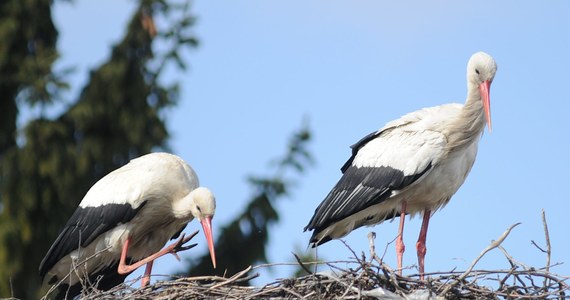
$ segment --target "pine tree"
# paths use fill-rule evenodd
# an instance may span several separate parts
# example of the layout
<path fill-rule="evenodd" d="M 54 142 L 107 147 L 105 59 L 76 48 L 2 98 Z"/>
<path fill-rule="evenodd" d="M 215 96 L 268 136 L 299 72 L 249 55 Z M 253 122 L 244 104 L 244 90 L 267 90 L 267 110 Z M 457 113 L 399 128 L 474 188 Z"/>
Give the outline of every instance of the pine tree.
<path fill-rule="evenodd" d="M 7 0 L 0 3 L 0 36 L 3 40 L 0 44 L 0 94 L 3 98 L 0 102 L 0 155 L 16 144 L 16 122 L 18 115 L 18 96 L 22 95 L 24 100 L 29 104 L 47 103 L 53 98 L 50 92 L 50 87 L 61 85 L 50 68 L 58 55 L 55 46 L 58 34 L 52 22 L 50 6 L 51 0 L 33 0 L 29 1 Z M 29 20 L 36 20 L 30 23 Z"/>
<path fill-rule="evenodd" d="M 12 117 L 1 124 L 0 229 L 0 297 L 12 296 L 28 299 L 37 298 L 40 283 L 37 273 L 39 262 L 57 235 L 58 231 L 76 207 L 90 186 L 107 173 L 127 163 L 130 159 L 155 150 L 167 149 L 168 132 L 164 122 L 164 109 L 176 103 L 178 94 L 176 85 L 167 87 L 158 82 L 165 65 L 171 61 L 184 66 L 179 54 L 183 46 L 196 46 L 197 42 L 189 31 L 194 19 L 188 12 L 188 6 L 175 6 L 160 0 L 141 0 L 122 40 L 114 46 L 107 62 L 91 72 L 89 80 L 72 106 L 55 119 L 40 118 L 30 121 L 23 130 L 23 144 L 16 143 L 16 117 L 9 115 L 18 111 L 18 99 L 25 99 L 25 103 L 50 105 L 58 91 L 66 85 L 51 70 L 51 64 L 58 57 L 55 48 L 57 32 L 53 25 L 50 12 L 52 1 L 29 1 L 9 0 L 0 6 L 3 18 L 0 24 L 0 41 L 11 41 L 12 47 L 0 42 L 0 91 L 7 91 L 8 98 L 2 102 L 10 111 L 2 109 L 2 115 Z M 174 15 L 175 21 L 169 18 L 169 27 L 162 31 L 156 31 L 153 19 L 156 15 L 169 16 Z M 170 48 L 159 54 L 153 53 L 152 44 L 169 42 Z"/>

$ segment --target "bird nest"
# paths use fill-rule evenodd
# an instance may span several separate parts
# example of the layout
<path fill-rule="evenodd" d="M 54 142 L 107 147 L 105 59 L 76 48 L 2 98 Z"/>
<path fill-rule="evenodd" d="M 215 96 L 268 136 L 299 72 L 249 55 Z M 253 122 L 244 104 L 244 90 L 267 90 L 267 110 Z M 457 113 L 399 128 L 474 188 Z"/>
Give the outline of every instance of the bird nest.
<path fill-rule="evenodd" d="M 386 265 L 376 254 L 374 244 L 374 233 L 369 233 L 370 251 L 368 259 L 365 254 L 356 255 L 348 261 L 322 262 L 303 262 L 296 256 L 298 262 L 292 263 L 304 269 L 309 275 L 297 278 L 281 279 L 261 287 L 244 286 L 245 283 L 259 275 L 255 272 L 261 268 L 292 264 L 274 264 L 249 267 L 230 277 L 207 276 L 193 277 L 185 277 L 167 281 L 159 281 L 152 285 L 137 290 L 124 283 L 108 291 L 87 291 L 82 295 L 82 299 L 98 300 L 109 299 L 176 299 L 215 298 L 234 299 L 285 298 L 330 299 L 334 298 L 353 299 L 529 299 L 566 299 L 570 296 L 569 277 L 550 272 L 550 247 L 547 241 L 547 266 L 542 268 L 531 268 L 513 259 L 500 244 L 517 224 L 514 224 L 498 239 L 494 241 L 476 258 L 468 269 L 463 271 L 425 273 L 426 280 L 419 280 L 419 274 L 403 277 Z M 477 263 L 491 249 L 501 249 L 512 268 L 501 270 L 478 270 L 474 268 Z M 316 264 L 327 265 L 330 269 L 325 272 L 314 272 L 309 268 Z"/>

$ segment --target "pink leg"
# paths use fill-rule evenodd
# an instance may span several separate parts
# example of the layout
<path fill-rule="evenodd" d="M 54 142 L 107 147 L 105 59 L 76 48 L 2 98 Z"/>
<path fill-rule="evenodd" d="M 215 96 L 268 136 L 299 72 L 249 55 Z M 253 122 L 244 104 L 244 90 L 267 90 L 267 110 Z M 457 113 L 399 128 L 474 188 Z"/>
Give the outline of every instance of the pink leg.
<path fill-rule="evenodd" d="M 427 232 L 430 218 L 431 214 L 431 210 L 425 210 L 424 212 L 422 224 L 419 237 L 416 245 L 417 251 L 419 270 L 420 276 L 420 280 L 424 280 L 424 268 L 425 256 L 427 251 L 426 244 Z"/>
<path fill-rule="evenodd" d="M 397 258 L 398 272 L 401 277 L 402 274 L 402 270 L 403 254 L 405 251 L 405 246 L 403 240 L 403 232 L 405 220 L 407 202 L 403 200 L 401 207 L 400 223 L 399 225 L 398 236 L 396 240 L 396 248 Z"/>
<path fill-rule="evenodd" d="M 181 246 L 186 243 L 197 234 L 197 230 L 195 233 L 187 237 L 183 234 L 176 242 L 161 250 L 153 254 L 148 257 L 128 266 L 126 263 L 127 254 L 130 241 L 130 237 L 126 240 L 123 246 L 121 254 L 120 262 L 117 270 L 119 274 L 128 274 L 132 272 L 141 266 L 150 262 L 151 262 L 160 257 L 167 254 L 172 254 L 179 260 L 180 260 L 176 252 L 187 250 L 196 245 L 195 244 L 188 246 Z"/>
<path fill-rule="evenodd" d="M 152 271 L 153 261 L 151 261 L 146 264 L 145 272 L 143 277 L 141 281 L 141 287 L 144 287 L 148 285 L 150 281 L 150 275 Z"/>

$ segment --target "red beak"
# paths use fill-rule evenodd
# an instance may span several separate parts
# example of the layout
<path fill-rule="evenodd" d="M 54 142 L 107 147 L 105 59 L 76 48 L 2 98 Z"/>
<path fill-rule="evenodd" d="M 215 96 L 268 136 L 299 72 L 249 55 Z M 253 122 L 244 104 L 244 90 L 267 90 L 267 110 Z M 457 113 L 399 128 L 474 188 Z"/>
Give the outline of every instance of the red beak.
<path fill-rule="evenodd" d="M 479 87 L 480 93 L 484 108 L 485 112 L 485 115 L 489 131 L 491 132 L 492 130 L 492 126 L 490 108 L 490 87 L 491 83 L 488 79 L 479 85 Z"/>
<path fill-rule="evenodd" d="M 211 217 L 206 217 L 200 221 L 203 228 L 204 234 L 207 240 L 209 250 L 214 268 L 216 268 L 216 259 L 215 255 L 213 238 L 212 233 L 211 223 L 212 217 L 210 216 Z"/>

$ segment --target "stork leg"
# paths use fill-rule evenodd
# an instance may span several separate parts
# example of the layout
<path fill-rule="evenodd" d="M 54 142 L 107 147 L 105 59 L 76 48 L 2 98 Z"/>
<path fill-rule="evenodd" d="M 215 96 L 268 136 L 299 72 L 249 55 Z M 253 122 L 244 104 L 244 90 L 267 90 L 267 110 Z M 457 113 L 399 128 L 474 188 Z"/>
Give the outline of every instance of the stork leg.
<path fill-rule="evenodd" d="M 141 287 L 144 287 L 148 285 L 150 281 L 150 275 L 152 271 L 153 261 L 151 261 L 146 264 L 145 272 L 143 277 L 141 281 Z"/>
<path fill-rule="evenodd" d="M 126 264 L 127 253 L 131 237 L 127 238 L 123 246 L 121 254 L 120 262 L 117 270 L 119 274 L 128 274 L 132 272 L 141 266 L 150 262 L 152 262 L 156 259 L 164 255 L 168 254 L 172 254 L 179 260 L 180 260 L 176 252 L 187 250 L 197 245 L 193 244 L 188 246 L 182 246 L 186 243 L 196 235 L 197 231 L 186 238 L 183 233 L 181 236 L 176 242 L 161 250 L 133 264 L 129 265 Z"/>
<path fill-rule="evenodd" d="M 400 223 L 399 226 L 398 235 L 396 239 L 396 250 L 397 258 L 398 272 L 401 277 L 402 274 L 402 270 L 403 254 L 405 251 L 405 246 L 403 240 L 403 232 L 405 220 L 407 202 L 403 200 L 401 207 Z"/>
<path fill-rule="evenodd" d="M 425 210 L 423 215 L 423 219 L 419 237 L 416 245 L 418 260 L 419 270 L 420 276 L 420 280 L 424 280 L 424 268 L 425 256 L 427 251 L 426 244 L 427 232 L 430 218 L 431 214 L 431 210 Z"/>

